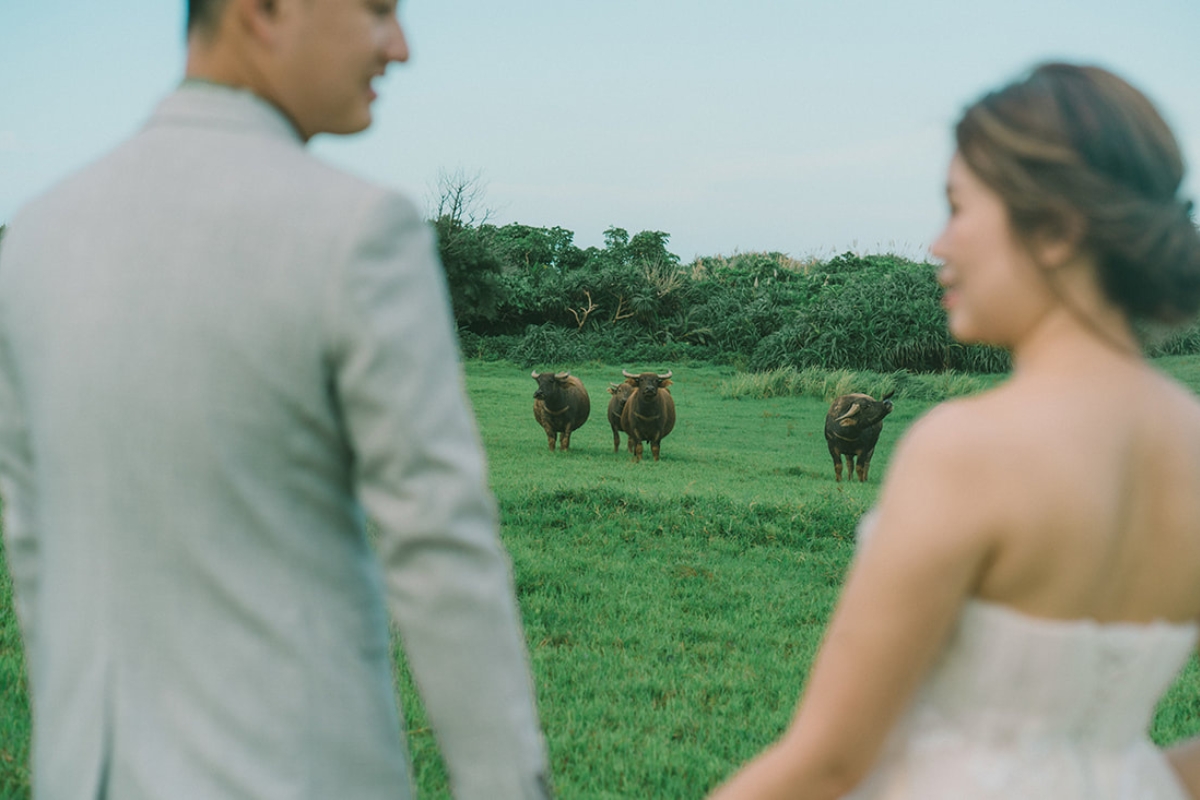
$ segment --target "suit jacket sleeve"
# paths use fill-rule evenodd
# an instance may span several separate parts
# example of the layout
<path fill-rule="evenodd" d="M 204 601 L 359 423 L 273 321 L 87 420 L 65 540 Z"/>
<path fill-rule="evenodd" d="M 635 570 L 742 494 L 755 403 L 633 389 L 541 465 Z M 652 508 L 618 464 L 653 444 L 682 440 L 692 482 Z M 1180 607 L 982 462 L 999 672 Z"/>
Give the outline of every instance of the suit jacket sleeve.
<path fill-rule="evenodd" d="M 5 554 L 13 584 L 14 604 L 23 637 L 29 673 L 33 674 L 32 662 L 35 656 L 36 603 L 38 576 L 38 542 L 33 510 L 35 506 L 32 456 L 26 426 L 26 416 L 18 400 L 17 378 L 5 332 L 0 329 L 0 505 L 0 527 L 4 533 Z"/>
<path fill-rule="evenodd" d="M 408 201 L 385 193 L 373 199 L 364 210 L 361 229 L 349 237 L 345 267 L 333 292 L 335 390 L 354 452 L 357 489 L 367 511 L 382 529 L 379 546 L 391 612 L 398 626 L 409 663 L 443 753 L 455 797 L 489 799 L 544 797 L 546 761 L 508 557 L 500 544 L 495 503 L 487 487 L 483 452 L 465 393 L 444 279 L 431 230 Z"/>

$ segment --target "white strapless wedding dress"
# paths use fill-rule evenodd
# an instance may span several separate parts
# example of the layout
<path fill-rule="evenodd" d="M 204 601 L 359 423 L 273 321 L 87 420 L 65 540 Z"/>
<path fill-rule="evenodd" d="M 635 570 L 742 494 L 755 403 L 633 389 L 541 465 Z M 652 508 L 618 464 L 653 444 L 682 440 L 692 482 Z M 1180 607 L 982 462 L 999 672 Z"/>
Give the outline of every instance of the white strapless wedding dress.
<path fill-rule="evenodd" d="M 1049 620 L 1029 616 L 1002 605 L 975 599 L 966 603 L 951 639 L 887 742 L 871 774 L 846 800 L 1179 800 L 1189 798 L 1163 756 L 1147 736 L 1157 702 L 1195 649 L 1200 627 L 1193 623 L 1100 623 L 1090 620 Z"/>

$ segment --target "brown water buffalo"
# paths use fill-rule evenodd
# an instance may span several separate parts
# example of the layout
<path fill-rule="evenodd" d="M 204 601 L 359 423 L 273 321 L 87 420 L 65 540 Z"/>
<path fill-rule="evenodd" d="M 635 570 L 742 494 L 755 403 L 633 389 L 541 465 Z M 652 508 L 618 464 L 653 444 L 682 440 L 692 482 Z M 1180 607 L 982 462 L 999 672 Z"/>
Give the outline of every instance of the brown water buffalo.
<path fill-rule="evenodd" d="M 581 381 L 568 372 L 552 373 L 539 373 L 535 371 L 531 375 L 539 384 L 534 393 L 534 417 L 546 433 L 550 450 L 555 451 L 557 437 L 561 436 L 561 450 L 568 451 L 571 433 L 580 427 L 587 421 L 590 411 L 590 399 Z"/>
<path fill-rule="evenodd" d="M 613 435 L 614 445 L 614 453 L 619 452 L 620 436 L 623 429 L 621 421 L 623 411 L 629 396 L 634 390 L 634 386 L 627 381 L 617 384 L 610 383 L 608 391 L 612 396 L 607 409 L 607 415 Z"/>
<path fill-rule="evenodd" d="M 628 447 L 636 462 L 640 461 L 643 451 L 643 442 L 649 441 L 655 462 L 659 460 L 661 439 L 670 433 L 675 424 L 675 405 L 667 388 L 671 383 L 671 370 L 664 375 L 648 372 L 637 375 L 622 371 L 632 389 L 621 415 L 621 426 L 628 436 Z"/>
<path fill-rule="evenodd" d="M 871 459 L 882 429 L 883 419 L 892 411 L 893 405 L 890 399 L 894 393 L 890 390 L 878 401 L 868 395 L 856 393 L 840 396 L 833 401 L 825 421 L 824 433 L 834 464 L 836 480 L 840 482 L 842 478 L 844 456 L 850 475 L 857 473 L 860 482 L 866 482 Z"/>

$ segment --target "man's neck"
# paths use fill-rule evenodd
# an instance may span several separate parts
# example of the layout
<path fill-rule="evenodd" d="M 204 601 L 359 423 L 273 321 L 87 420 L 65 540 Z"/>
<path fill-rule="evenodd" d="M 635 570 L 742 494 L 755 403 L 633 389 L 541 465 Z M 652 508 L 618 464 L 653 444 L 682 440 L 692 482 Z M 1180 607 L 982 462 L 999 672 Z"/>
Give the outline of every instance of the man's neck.
<path fill-rule="evenodd" d="M 275 107 L 289 122 L 303 141 L 307 142 L 309 138 L 282 105 L 275 100 L 275 95 L 270 88 L 271 84 L 266 75 L 253 58 L 248 57 L 243 50 L 227 43 L 222 45 L 201 39 L 189 38 L 184 82 L 206 83 L 248 91 Z"/>

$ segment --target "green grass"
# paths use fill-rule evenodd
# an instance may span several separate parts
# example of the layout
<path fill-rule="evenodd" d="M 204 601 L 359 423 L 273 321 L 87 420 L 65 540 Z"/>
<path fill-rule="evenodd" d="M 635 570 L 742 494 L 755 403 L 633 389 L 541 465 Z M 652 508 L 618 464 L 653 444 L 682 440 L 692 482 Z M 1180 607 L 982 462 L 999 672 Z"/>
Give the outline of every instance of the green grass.
<path fill-rule="evenodd" d="M 0 798 L 28 798 L 30 777 L 29 752 L 30 711 L 20 636 L 13 605 L 11 581 L 6 564 L 0 568 Z M 0 541 L 0 562 L 3 562 L 3 545 Z"/>
<path fill-rule="evenodd" d="M 571 453 L 550 452 L 532 414 L 534 384 L 527 369 L 504 364 L 472 362 L 466 372 L 502 516 L 502 534 L 512 559 L 556 786 L 561 798 L 697 797 L 777 736 L 787 723 L 852 553 L 854 524 L 874 498 L 897 436 L 939 395 L 971 390 L 953 376 L 930 389 L 920 376 L 899 376 L 895 410 L 885 423 L 869 484 L 836 483 L 821 431 L 827 399 L 795 389 L 756 400 L 755 389 L 733 390 L 743 379 L 729 369 L 665 364 L 539 365 L 539 369 L 568 367 L 585 382 L 594 404 L 589 422 L 573 436 Z M 624 447 L 615 455 L 605 413 L 608 383 L 618 381 L 622 366 L 633 371 L 674 368 L 678 426 L 662 443 L 662 461 L 633 464 Z M 28 712 L 6 570 L 0 570 L 0 797 L 28 796 Z M 398 693 L 405 708 L 416 775 L 422 797 L 447 798 L 445 774 L 399 651 Z M 1200 730 L 1200 671 L 1193 661 L 1161 704 L 1152 729 L 1155 740 L 1165 743 Z M 1159 363 L 1195 388 L 1200 387 L 1200 358 L 1173 358 Z M 854 390 L 879 391 L 870 374 L 835 377 Z"/>

